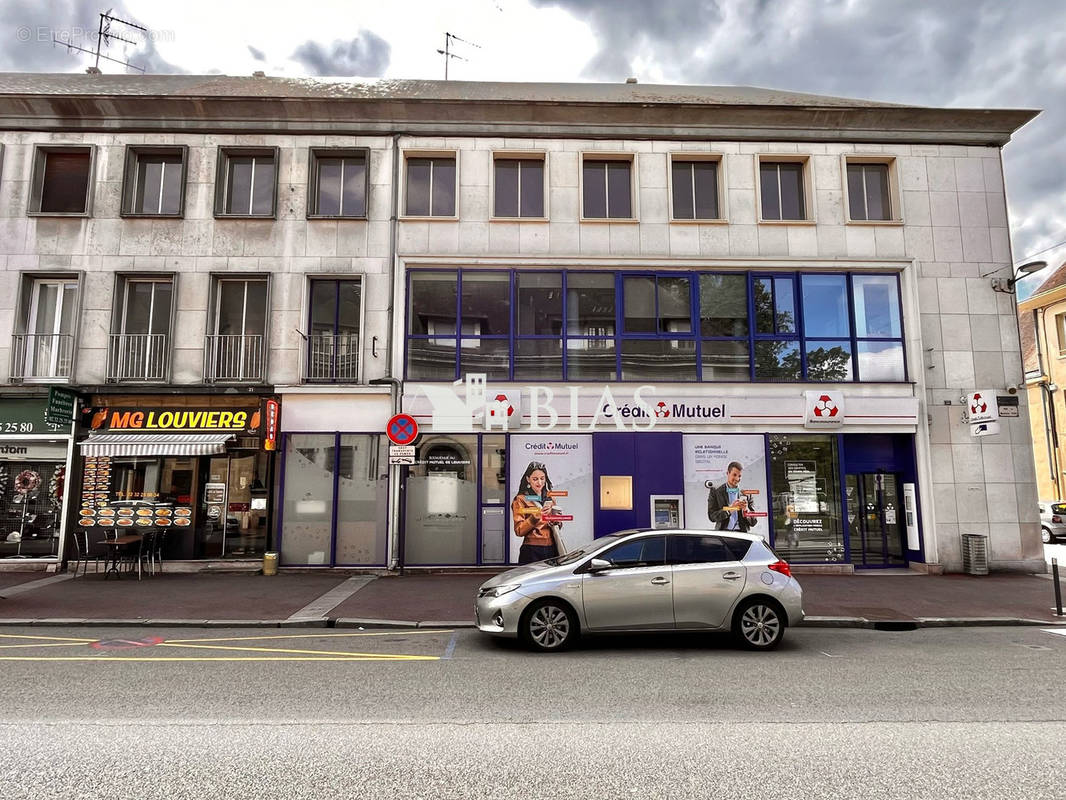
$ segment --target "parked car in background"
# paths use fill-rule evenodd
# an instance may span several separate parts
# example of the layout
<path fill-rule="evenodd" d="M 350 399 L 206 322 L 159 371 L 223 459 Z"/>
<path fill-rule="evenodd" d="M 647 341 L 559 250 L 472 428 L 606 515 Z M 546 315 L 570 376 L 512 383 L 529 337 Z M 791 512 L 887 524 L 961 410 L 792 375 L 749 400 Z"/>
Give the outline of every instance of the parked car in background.
<path fill-rule="evenodd" d="M 1039 505 L 1041 525 L 1041 538 L 1044 543 L 1053 543 L 1058 540 L 1066 540 L 1066 503 L 1059 501 L 1039 501 Z"/>
<path fill-rule="evenodd" d="M 731 631 L 741 646 L 764 651 L 778 646 L 787 627 L 802 620 L 802 591 L 786 562 L 777 557 L 760 536 L 736 532 L 713 532 L 704 530 L 648 529 L 625 531 L 600 538 L 563 556 L 511 569 L 486 581 L 479 589 L 475 605 L 476 625 L 481 631 L 498 636 L 518 637 L 534 650 L 550 651 L 564 649 L 584 633 L 651 631 Z"/>

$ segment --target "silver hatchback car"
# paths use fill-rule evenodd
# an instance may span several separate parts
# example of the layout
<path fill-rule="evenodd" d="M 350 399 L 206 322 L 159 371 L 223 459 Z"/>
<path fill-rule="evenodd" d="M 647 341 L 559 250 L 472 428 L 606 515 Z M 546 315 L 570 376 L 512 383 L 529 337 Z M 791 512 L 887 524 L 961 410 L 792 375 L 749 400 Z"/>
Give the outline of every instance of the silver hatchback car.
<path fill-rule="evenodd" d="M 657 529 L 625 531 L 601 538 L 563 556 L 515 568 L 495 576 L 480 587 L 475 606 L 476 626 L 485 633 L 522 639 L 532 650 L 557 651 L 573 643 L 581 633 L 676 630 L 697 631 L 732 631 L 739 643 L 750 649 L 767 650 L 779 645 L 786 627 L 802 620 L 802 591 L 787 563 L 778 558 L 759 536 L 743 533 L 699 530 Z"/>

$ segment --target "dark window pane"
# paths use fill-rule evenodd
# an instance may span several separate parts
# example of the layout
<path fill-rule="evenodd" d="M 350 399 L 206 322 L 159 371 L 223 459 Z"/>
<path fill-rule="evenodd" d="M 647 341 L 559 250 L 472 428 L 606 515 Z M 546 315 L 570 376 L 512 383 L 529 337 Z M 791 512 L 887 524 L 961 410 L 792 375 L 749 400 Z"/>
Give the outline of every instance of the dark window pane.
<path fill-rule="evenodd" d="M 624 543 L 609 550 L 600 557 L 608 561 L 614 566 L 619 568 L 662 565 L 665 561 L 665 536 L 652 536 Z"/>
<path fill-rule="evenodd" d="M 694 219 L 694 211 L 692 162 L 674 161 L 672 165 L 672 181 L 673 215 L 675 219 Z"/>
<path fill-rule="evenodd" d="M 313 213 L 323 215 L 339 215 L 341 211 L 341 191 L 343 164 L 342 158 L 323 158 L 318 160 L 318 190 L 317 205 Z"/>
<path fill-rule="evenodd" d="M 699 279 L 700 295 L 700 332 L 706 336 L 747 336 L 748 330 L 747 279 L 746 275 L 701 275 Z"/>
<path fill-rule="evenodd" d="M 494 215 L 500 217 L 517 217 L 519 213 L 518 183 L 519 179 L 519 162 L 515 160 L 501 160 L 495 161 Z"/>
<path fill-rule="evenodd" d="M 520 164 L 520 192 L 521 198 L 520 213 L 521 217 L 544 217 L 544 163 L 540 160 L 523 160 Z"/>
<path fill-rule="evenodd" d="M 567 331 L 568 335 L 614 336 L 615 330 L 615 287 L 614 276 L 586 273 L 568 273 L 567 278 L 567 297 L 566 301 Z"/>
<path fill-rule="evenodd" d="M 557 381 L 563 379 L 562 351 L 562 339 L 520 339 L 515 342 L 514 365 L 514 380 L 544 380 Z"/>
<path fill-rule="evenodd" d="M 154 283 L 145 281 L 128 281 L 126 288 L 126 299 L 124 328 L 123 333 L 132 334 L 142 334 L 151 333 L 152 301 Z"/>
<path fill-rule="evenodd" d="M 755 332 L 761 334 L 771 334 L 776 331 L 775 320 L 775 310 L 773 294 L 773 280 L 769 278 L 759 278 L 754 281 L 754 301 L 756 324 Z"/>
<path fill-rule="evenodd" d="M 415 335 L 431 333 L 430 328 L 432 323 L 443 321 L 449 323 L 453 332 L 455 328 L 457 304 L 457 274 L 453 272 L 418 272 L 411 275 L 408 321 L 408 332 Z"/>
<path fill-rule="evenodd" d="M 739 560 L 732 551 L 719 536 L 672 535 L 668 537 L 668 561 L 672 564 L 692 564 L 727 562 Z"/>
<path fill-rule="evenodd" d="M 624 313 L 624 331 L 628 333 L 656 333 L 655 293 L 655 278 L 646 276 L 623 278 Z"/>
<path fill-rule="evenodd" d="M 90 157 L 88 153 L 66 153 L 48 152 L 43 155 L 45 159 L 40 208 L 41 212 L 56 213 L 84 213 L 86 209 L 86 202 L 89 178 Z"/>
<path fill-rule="evenodd" d="M 821 563 L 846 560 L 845 554 L 840 486 L 837 477 L 840 473 L 836 435 L 786 435 L 774 434 L 769 437 L 772 497 L 767 509 L 773 514 L 774 534 L 773 548 L 779 556 L 790 561 Z M 862 539 L 855 525 L 852 529 L 854 546 L 859 547 Z M 849 511 L 857 511 L 852 504 L 858 499 L 857 494 L 851 501 Z"/>
<path fill-rule="evenodd" d="M 755 341 L 755 380 L 770 381 L 798 381 L 801 377 L 801 368 L 799 346 L 796 341 L 777 340 Z"/>
<path fill-rule="evenodd" d="M 860 337 L 891 337 L 896 338 L 901 336 L 898 285 L 895 276 L 866 276 L 854 275 L 852 281 L 856 335 Z"/>
<path fill-rule="evenodd" d="M 888 174 L 888 166 L 883 164 L 867 164 L 864 170 L 868 215 L 868 219 L 875 220 L 888 220 L 892 217 L 889 197 Z"/>
<path fill-rule="evenodd" d="M 530 335 L 543 335 L 562 336 L 562 278 L 560 273 L 518 273 L 516 277 L 517 303 L 516 301 L 517 334 L 521 336 Z"/>
<path fill-rule="evenodd" d="M 462 277 L 462 304 L 461 317 L 464 332 L 470 331 L 475 335 L 510 335 L 510 275 L 505 273 L 479 273 L 471 271 L 464 271 Z"/>
<path fill-rule="evenodd" d="M 847 181 L 850 219 L 855 220 L 868 220 L 866 209 L 865 193 L 862 164 L 848 164 L 847 169 Z"/>
<path fill-rule="evenodd" d="M 245 324 L 243 332 L 246 335 L 261 335 L 265 333 L 267 313 L 267 281 L 247 281 L 247 301 L 245 313 Z"/>
<path fill-rule="evenodd" d="M 657 282 L 658 314 L 660 322 L 658 332 L 663 333 L 692 333 L 691 310 L 691 282 L 689 278 L 658 277 Z"/>
<path fill-rule="evenodd" d="M 490 380 L 509 380 L 509 341 L 505 339 L 462 339 L 460 346 L 460 375 L 467 375 L 471 373 L 485 373 Z"/>
<path fill-rule="evenodd" d="M 764 163 L 760 165 L 760 186 L 762 213 L 762 219 L 769 220 L 777 220 L 781 219 L 780 199 L 778 185 L 778 172 L 776 164 Z"/>
<path fill-rule="evenodd" d="M 226 214 L 249 214 L 251 207 L 251 196 L 253 161 L 252 157 L 230 157 L 228 161 L 228 176 L 226 189 L 227 193 L 225 210 Z"/>
<path fill-rule="evenodd" d="M 428 216 L 430 212 L 430 183 L 431 163 L 430 159 L 412 158 L 407 161 L 406 215 L 417 216 Z"/>
<path fill-rule="evenodd" d="M 366 163 L 364 158 L 348 158 L 343 159 L 343 181 L 341 213 L 346 216 L 366 216 Z"/>
<path fill-rule="evenodd" d="M 177 214 L 181 213 L 182 179 L 182 158 L 177 156 L 164 157 L 163 178 L 163 189 L 160 201 L 159 214 Z"/>
<path fill-rule="evenodd" d="M 801 279 L 804 321 L 804 334 L 808 337 L 841 337 L 850 336 L 846 279 L 844 275 L 804 275 Z"/>
<path fill-rule="evenodd" d="M 865 381 L 901 381 L 905 380 L 904 356 L 902 342 L 894 341 L 879 342 L 871 341 L 861 341 L 857 343 L 858 367 L 858 379 Z"/>
<path fill-rule="evenodd" d="M 715 219 L 719 218 L 718 205 L 717 172 L 717 164 L 712 161 L 699 161 L 693 163 L 693 175 L 695 191 L 695 218 L 700 219 Z"/>
<path fill-rule="evenodd" d="M 312 334 L 330 333 L 334 332 L 337 307 L 337 282 L 332 280 L 314 280 L 311 285 L 311 321 L 310 325 Z"/>
<path fill-rule="evenodd" d="M 794 220 L 805 219 L 805 209 L 802 179 L 803 165 L 794 163 L 784 163 L 779 165 L 781 196 L 781 219 Z"/>
<path fill-rule="evenodd" d="M 702 381 L 750 381 L 750 358 L 749 343 L 745 341 L 712 340 L 703 342 L 701 350 L 702 370 Z"/>
<path fill-rule="evenodd" d="M 361 299 L 361 281 L 339 281 L 337 291 L 339 296 L 338 309 L 338 333 L 358 333 L 360 325 Z"/>
<path fill-rule="evenodd" d="M 407 377 L 411 379 L 432 380 L 453 380 L 456 376 L 456 346 L 455 339 L 448 340 L 443 338 L 432 339 L 408 339 Z"/>
<path fill-rule="evenodd" d="M 783 333 L 795 333 L 797 323 L 794 284 L 792 278 L 775 278 L 774 283 L 776 332 Z"/>
<path fill-rule="evenodd" d="M 572 381 L 577 380 L 614 380 L 617 375 L 615 345 L 613 339 L 567 339 L 567 379 Z"/>
<path fill-rule="evenodd" d="M 137 162 L 136 191 L 133 212 L 141 214 L 158 214 L 160 207 L 160 199 L 165 163 L 160 157 L 139 157 Z"/>
<path fill-rule="evenodd" d="M 613 218 L 632 218 L 630 167 L 629 161 L 609 161 L 607 167 L 608 217 Z"/>
<path fill-rule="evenodd" d="M 275 183 L 275 167 L 273 158 L 260 156 L 255 158 L 254 180 L 252 198 L 252 213 L 258 215 L 269 215 L 273 213 L 273 202 Z"/>
<path fill-rule="evenodd" d="M 432 159 L 432 186 L 431 215 L 436 216 L 453 216 L 455 212 L 455 184 L 456 172 L 454 159 Z"/>
<path fill-rule="evenodd" d="M 621 360 L 622 380 L 636 380 L 649 379 L 663 381 L 696 381 L 695 342 L 690 340 L 644 339 L 623 339 Z"/>
<path fill-rule="evenodd" d="M 606 162 L 586 161 L 583 164 L 583 216 L 587 218 L 607 218 Z"/>
<path fill-rule="evenodd" d="M 807 363 L 807 380 L 811 381 L 830 382 L 849 381 L 853 379 L 852 365 L 851 344 L 850 340 L 820 341 L 806 343 Z"/>

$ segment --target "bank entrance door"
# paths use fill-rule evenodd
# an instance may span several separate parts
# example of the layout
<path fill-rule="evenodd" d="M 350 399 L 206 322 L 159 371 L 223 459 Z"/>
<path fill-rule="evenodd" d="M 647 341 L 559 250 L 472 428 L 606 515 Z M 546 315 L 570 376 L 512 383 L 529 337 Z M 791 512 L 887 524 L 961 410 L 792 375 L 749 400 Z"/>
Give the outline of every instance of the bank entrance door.
<path fill-rule="evenodd" d="M 906 565 L 903 537 L 904 529 L 899 474 L 879 471 L 847 474 L 845 483 L 847 510 L 850 534 L 851 560 L 856 567 L 889 567 Z"/>

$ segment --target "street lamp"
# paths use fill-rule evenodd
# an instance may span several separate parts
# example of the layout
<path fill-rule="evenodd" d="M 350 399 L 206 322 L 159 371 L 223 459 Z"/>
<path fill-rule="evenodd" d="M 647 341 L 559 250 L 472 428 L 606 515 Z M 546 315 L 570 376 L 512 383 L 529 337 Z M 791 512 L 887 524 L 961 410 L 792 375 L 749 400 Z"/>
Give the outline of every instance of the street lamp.
<path fill-rule="evenodd" d="M 1047 262 L 1042 260 L 1029 261 L 1017 267 L 1014 271 L 1014 275 L 1010 278 L 1005 280 L 999 277 L 993 277 L 991 283 L 992 289 L 998 292 L 1011 294 L 1015 293 L 1015 284 L 1023 277 L 1041 270 L 1047 267 Z"/>

